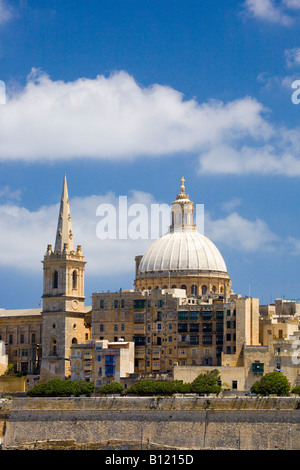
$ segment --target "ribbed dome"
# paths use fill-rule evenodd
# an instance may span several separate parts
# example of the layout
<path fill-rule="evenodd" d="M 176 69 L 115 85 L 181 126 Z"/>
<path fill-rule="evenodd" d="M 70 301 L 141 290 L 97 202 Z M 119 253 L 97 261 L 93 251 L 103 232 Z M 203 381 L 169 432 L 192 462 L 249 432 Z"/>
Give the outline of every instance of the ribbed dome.
<path fill-rule="evenodd" d="M 176 231 L 165 235 L 153 242 L 141 260 L 138 270 L 138 275 L 143 275 L 148 272 L 159 271 L 183 271 L 187 270 L 196 271 L 213 271 L 227 273 L 227 269 L 224 260 L 216 246 L 206 237 L 195 230 L 190 230 L 186 231 Z"/>

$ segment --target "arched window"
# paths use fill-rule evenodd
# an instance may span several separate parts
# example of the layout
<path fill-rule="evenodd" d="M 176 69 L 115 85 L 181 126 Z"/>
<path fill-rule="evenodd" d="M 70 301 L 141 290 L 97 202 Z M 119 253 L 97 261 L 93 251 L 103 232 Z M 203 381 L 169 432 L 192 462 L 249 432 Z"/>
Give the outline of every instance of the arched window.
<path fill-rule="evenodd" d="M 177 288 L 176 285 L 172 285 L 172 289 L 176 289 Z"/>
<path fill-rule="evenodd" d="M 224 294 L 223 293 L 223 286 L 221 286 L 220 289 L 220 293 Z"/>
<path fill-rule="evenodd" d="M 53 274 L 53 288 L 56 288 L 54 289 L 58 288 L 58 273 L 56 270 Z"/>
<path fill-rule="evenodd" d="M 216 286 L 213 286 L 212 289 L 213 293 L 216 293 Z"/>
<path fill-rule="evenodd" d="M 207 292 L 207 286 L 203 285 L 205 286 L 202 286 L 202 295 L 205 295 Z"/>
<path fill-rule="evenodd" d="M 197 286 L 196 285 L 192 285 L 191 290 L 191 294 L 193 295 L 197 295 Z"/>
<path fill-rule="evenodd" d="M 55 338 L 52 338 L 51 341 L 51 355 L 56 356 L 57 354 L 57 343 Z"/>
<path fill-rule="evenodd" d="M 75 269 L 72 274 L 72 285 L 73 289 L 77 289 L 77 285 L 78 277 L 77 272 Z"/>
<path fill-rule="evenodd" d="M 181 289 L 185 289 L 186 291 L 186 288 L 187 290 L 186 285 L 182 285 L 181 288 Z"/>
<path fill-rule="evenodd" d="M 72 338 L 72 344 L 77 344 L 77 340 L 74 336 L 74 338 Z"/>

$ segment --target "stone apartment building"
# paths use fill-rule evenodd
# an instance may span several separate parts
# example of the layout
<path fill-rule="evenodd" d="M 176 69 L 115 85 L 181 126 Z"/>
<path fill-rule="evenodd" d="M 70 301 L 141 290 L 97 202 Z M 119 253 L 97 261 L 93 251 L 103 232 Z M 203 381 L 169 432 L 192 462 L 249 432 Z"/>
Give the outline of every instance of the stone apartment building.
<path fill-rule="evenodd" d="M 82 380 L 90 381 L 94 382 L 96 388 L 100 387 L 110 382 L 115 381 L 120 383 L 121 379 L 125 378 L 134 373 L 134 343 L 122 340 L 111 342 L 107 340 L 95 341 L 91 340 L 86 343 L 73 345 L 71 347 L 70 367 L 71 375 L 71 380 L 77 381 Z"/>

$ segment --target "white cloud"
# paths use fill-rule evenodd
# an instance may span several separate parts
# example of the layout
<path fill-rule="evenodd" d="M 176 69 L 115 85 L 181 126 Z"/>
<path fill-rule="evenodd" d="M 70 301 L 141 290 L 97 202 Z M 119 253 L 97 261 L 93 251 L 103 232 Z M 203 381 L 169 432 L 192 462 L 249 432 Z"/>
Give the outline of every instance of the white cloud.
<path fill-rule="evenodd" d="M 233 248 L 237 251 L 250 252 L 270 250 L 274 249 L 274 243 L 280 239 L 272 232 L 264 221 L 260 219 L 253 221 L 247 219 L 241 216 L 236 212 L 233 212 L 223 219 L 213 220 L 209 214 L 206 214 L 205 224 L 206 230 L 206 235 L 210 238 L 217 244 L 219 243 L 228 247 Z"/>
<path fill-rule="evenodd" d="M 0 109 L 0 160 L 48 161 L 67 160 L 86 157 L 98 159 L 124 160 L 184 153 L 194 156 L 200 155 L 200 173 L 240 174 L 245 173 L 282 174 L 288 176 L 299 175 L 299 158 L 300 142 L 298 129 L 278 129 L 268 121 L 266 108 L 254 98 L 247 97 L 226 103 L 212 100 L 206 103 L 199 103 L 194 99 L 186 101 L 181 93 L 167 86 L 155 85 L 143 88 L 126 72 L 118 72 L 108 77 L 100 76 L 94 79 L 79 79 L 73 82 L 53 81 L 46 75 L 34 70 L 25 88 L 8 95 L 7 104 Z"/>
<path fill-rule="evenodd" d="M 8 4 L 6 0 L 0 0 L 0 25 L 7 23 L 14 15 L 14 12 L 12 6 Z"/>
<path fill-rule="evenodd" d="M 296 9 L 300 9 L 300 0 L 283 0 L 283 4 L 288 8 L 298 10 Z"/>
<path fill-rule="evenodd" d="M 87 268 L 90 275 L 120 273 L 134 271 L 134 259 L 136 255 L 143 254 L 153 239 L 110 239 L 104 240 L 97 237 L 97 225 L 102 218 L 96 215 L 97 207 L 102 204 L 109 204 L 118 209 L 119 197 L 112 193 L 104 195 L 94 195 L 82 198 L 76 197 L 70 200 L 72 225 L 74 236 L 74 244 L 81 244 L 83 252 L 88 263 Z M 42 268 L 40 264 L 49 243 L 54 247 L 59 208 L 59 204 L 44 206 L 35 211 L 31 211 L 24 207 L 12 203 L 0 205 L 0 266 L 6 266 L 25 271 L 39 272 Z M 128 208 L 135 203 L 143 204 L 146 208 L 153 204 L 158 204 L 150 194 L 133 191 L 128 198 Z M 138 215 L 128 216 L 128 226 L 134 220 L 138 220 Z M 149 222 L 149 234 L 150 232 L 150 220 Z"/>
<path fill-rule="evenodd" d="M 235 198 L 228 201 L 222 203 L 221 206 L 223 210 L 227 212 L 231 212 L 241 205 L 242 203 L 241 199 L 239 198 Z"/>
<path fill-rule="evenodd" d="M 300 48 L 298 47 L 297 47 L 285 51 L 285 55 L 287 67 L 291 67 L 300 65 Z"/>
<path fill-rule="evenodd" d="M 300 143 L 297 131 L 282 130 L 280 137 L 281 141 L 276 145 L 266 145 L 259 147 L 255 147 L 243 146 L 239 148 L 226 144 L 222 144 L 213 148 L 199 157 L 199 170 L 200 174 L 223 174 L 242 175 L 249 174 L 272 175 L 283 175 L 289 177 L 300 176 L 300 159 L 296 157 L 299 153 Z"/>
<path fill-rule="evenodd" d="M 255 17 L 262 20 L 268 21 L 268 22 L 281 24 L 285 26 L 290 26 L 293 22 L 293 18 L 288 14 L 284 12 L 284 7 L 295 8 L 296 0 L 287 0 L 280 4 L 277 3 L 272 0 L 245 0 L 245 6 L 250 13 Z"/>
<path fill-rule="evenodd" d="M 8 200 L 13 200 L 17 201 L 21 199 L 21 191 L 19 190 L 13 190 L 10 188 L 11 187 L 7 185 L 3 187 L 0 187 L 0 200 L 5 200 L 10 201 Z"/>
<path fill-rule="evenodd" d="M 25 88 L 19 92 L 11 95 L 8 90 L 7 104 L 1 108 L 0 123 L 0 159 L 10 160 L 19 159 L 30 161 L 69 159 L 84 157 L 116 159 L 126 159 L 137 158 L 145 155 L 156 156 L 182 152 L 192 152 L 207 148 L 226 139 L 235 141 L 244 137 L 256 138 L 268 138 L 273 129 L 263 117 L 264 107 L 254 99 L 248 97 L 227 103 L 216 101 L 200 104 L 193 100 L 185 100 L 181 93 L 166 86 L 155 85 L 144 88 L 138 85 L 133 78 L 123 71 L 107 77 L 99 76 L 94 79 L 80 79 L 73 82 L 53 81 L 44 74 L 32 74 Z"/>

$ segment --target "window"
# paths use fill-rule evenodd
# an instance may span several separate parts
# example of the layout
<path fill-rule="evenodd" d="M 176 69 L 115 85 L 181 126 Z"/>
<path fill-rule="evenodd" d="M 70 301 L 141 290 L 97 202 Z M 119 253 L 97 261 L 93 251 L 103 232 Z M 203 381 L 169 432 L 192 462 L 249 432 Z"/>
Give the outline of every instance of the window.
<path fill-rule="evenodd" d="M 264 363 L 261 363 L 258 361 L 254 363 L 252 363 L 252 372 L 256 374 L 256 373 L 261 374 L 265 373 L 264 372 Z"/>
<path fill-rule="evenodd" d="M 190 336 L 190 344 L 193 345 L 198 345 L 199 343 L 199 336 Z"/>
<path fill-rule="evenodd" d="M 101 323 L 99 328 L 100 332 L 104 332 L 104 325 L 102 324 Z"/>
<path fill-rule="evenodd" d="M 124 331 L 125 329 L 125 325 L 123 324 L 121 324 L 121 331 Z"/>
<path fill-rule="evenodd" d="M 20 337 L 20 343 L 23 344 L 24 344 L 24 334 L 21 334 Z"/>
<path fill-rule="evenodd" d="M 105 365 L 105 375 L 109 376 L 114 375 L 115 371 L 115 366 L 113 365 Z"/>
<path fill-rule="evenodd" d="M 145 304 L 146 300 L 144 299 L 136 299 L 133 301 L 133 305 L 134 309 L 143 309 L 145 308 Z"/>
<path fill-rule="evenodd" d="M 232 389 L 237 389 L 238 387 L 237 386 L 237 382 L 238 381 L 234 380 L 232 382 Z"/>
<path fill-rule="evenodd" d="M 123 298 L 121 301 L 121 308 L 124 308 L 125 306 L 125 302 Z"/>
<path fill-rule="evenodd" d="M 231 328 L 231 321 L 230 320 L 226 322 L 226 326 L 228 330 L 229 329 Z"/>
<path fill-rule="evenodd" d="M 205 286 L 202 286 L 202 295 L 205 295 L 207 292 L 207 286 L 203 285 Z"/>
<path fill-rule="evenodd" d="M 178 319 L 179 321 L 183 321 L 188 320 L 188 312 L 186 311 L 179 311 L 178 314 Z"/>
<path fill-rule="evenodd" d="M 193 295 L 197 295 L 197 286 L 195 285 L 194 284 L 191 288 L 191 294 Z"/>
<path fill-rule="evenodd" d="M 190 323 L 190 332 L 199 332 L 199 324 L 197 323 Z"/>
<path fill-rule="evenodd" d="M 118 308 L 118 300 L 114 300 L 114 308 Z"/>
<path fill-rule="evenodd" d="M 178 332 L 187 332 L 187 323 L 178 323 Z"/>
<path fill-rule="evenodd" d="M 205 345 L 212 345 L 212 335 L 203 335 L 202 340 L 202 344 Z"/>
<path fill-rule="evenodd" d="M 231 341 L 231 335 L 232 334 L 228 333 L 226 335 L 226 341 Z"/>
<path fill-rule="evenodd" d="M 13 335 L 10 334 L 9 337 L 9 344 L 13 344 Z"/>
<path fill-rule="evenodd" d="M 163 304 L 163 300 L 158 300 L 158 308 L 162 308 Z"/>
<path fill-rule="evenodd" d="M 116 323 L 114 326 L 114 331 L 118 331 L 118 326 Z"/>
<path fill-rule="evenodd" d="M 103 309 L 104 307 L 104 300 L 100 300 L 100 309 Z"/>
<path fill-rule="evenodd" d="M 205 332 L 212 332 L 212 323 L 203 323 L 202 327 L 202 331 Z"/>
<path fill-rule="evenodd" d="M 222 311 L 216 311 L 216 319 L 220 319 L 219 320 L 223 319 L 224 315 L 223 309 Z"/>
<path fill-rule="evenodd" d="M 218 335 L 217 333 L 216 338 L 216 344 L 220 345 L 223 344 L 223 335 Z"/>
<path fill-rule="evenodd" d="M 211 320 L 212 318 L 212 311 L 203 311 L 203 320 Z"/>
<path fill-rule="evenodd" d="M 53 287 L 54 289 L 58 288 L 58 273 L 56 270 L 53 275 Z"/>
<path fill-rule="evenodd" d="M 105 357 L 105 364 L 108 365 L 114 365 L 115 363 L 115 355 L 113 354 L 106 354 Z"/>
<path fill-rule="evenodd" d="M 78 286 L 77 285 L 78 275 L 77 277 L 77 272 L 75 269 L 72 274 L 72 285 L 73 289 L 77 289 Z"/>
<path fill-rule="evenodd" d="M 51 348 L 52 354 L 54 357 L 57 353 L 57 348 L 56 339 L 53 338 L 51 341 Z"/>
<path fill-rule="evenodd" d="M 190 311 L 190 320 L 194 320 L 194 321 L 199 319 L 199 312 L 197 311 Z"/>
<path fill-rule="evenodd" d="M 31 342 L 32 344 L 36 344 L 36 334 L 34 333 L 32 333 L 31 338 Z"/>
<path fill-rule="evenodd" d="M 134 336 L 133 339 L 133 340 L 135 344 L 135 346 L 141 346 L 145 345 L 145 337 Z"/>

